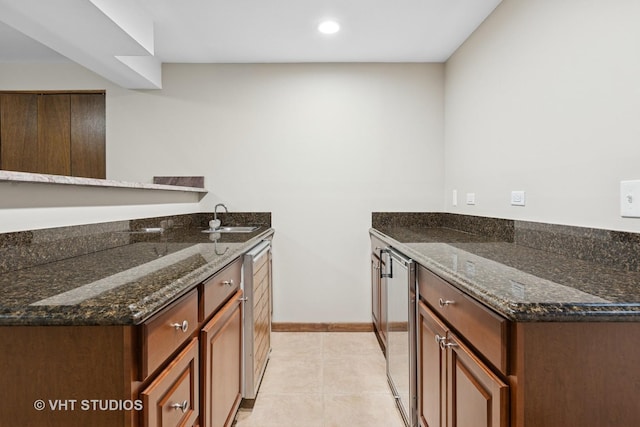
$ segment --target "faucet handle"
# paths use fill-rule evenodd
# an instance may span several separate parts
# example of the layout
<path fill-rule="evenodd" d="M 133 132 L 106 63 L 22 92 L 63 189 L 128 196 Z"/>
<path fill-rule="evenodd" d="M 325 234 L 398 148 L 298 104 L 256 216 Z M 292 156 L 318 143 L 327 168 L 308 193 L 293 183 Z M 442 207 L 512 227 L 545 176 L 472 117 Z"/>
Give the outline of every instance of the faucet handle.
<path fill-rule="evenodd" d="M 221 221 L 217 219 L 215 219 L 209 221 L 209 225 L 210 229 L 215 230 L 219 228 L 221 224 Z"/>

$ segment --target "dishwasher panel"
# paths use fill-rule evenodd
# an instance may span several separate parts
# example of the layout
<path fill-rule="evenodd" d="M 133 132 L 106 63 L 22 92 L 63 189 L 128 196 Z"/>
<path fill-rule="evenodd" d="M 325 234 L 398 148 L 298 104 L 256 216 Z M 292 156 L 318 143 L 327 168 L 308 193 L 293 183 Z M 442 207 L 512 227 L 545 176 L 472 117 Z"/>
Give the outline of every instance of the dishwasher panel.
<path fill-rule="evenodd" d="M 248 400 L 252 400 L 256 398 L 262 377 L 265 371 L 271 349 L 271 325 L 272 309 L 271 298 L 272 294 L 271 251 L 270 241 L 265 240 L 256 245 L 243 256 L 242 285 L 244 292 L 243 323 L 243 353 L 242 398 Z"/>

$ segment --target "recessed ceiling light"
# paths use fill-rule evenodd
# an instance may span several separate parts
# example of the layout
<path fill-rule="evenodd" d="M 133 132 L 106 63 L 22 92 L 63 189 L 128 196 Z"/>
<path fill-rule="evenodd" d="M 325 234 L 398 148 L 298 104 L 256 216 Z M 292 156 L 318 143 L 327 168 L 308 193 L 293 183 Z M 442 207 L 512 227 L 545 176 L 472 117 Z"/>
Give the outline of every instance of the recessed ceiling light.
<path fill-rule="evenodd" d="M 336 22 L 331 20 L 327 20 L 320 23 L 318 27 L 318 31 L 324 34 L 332 34 L 337 33 L 340 29 L 340 25 Z"/>

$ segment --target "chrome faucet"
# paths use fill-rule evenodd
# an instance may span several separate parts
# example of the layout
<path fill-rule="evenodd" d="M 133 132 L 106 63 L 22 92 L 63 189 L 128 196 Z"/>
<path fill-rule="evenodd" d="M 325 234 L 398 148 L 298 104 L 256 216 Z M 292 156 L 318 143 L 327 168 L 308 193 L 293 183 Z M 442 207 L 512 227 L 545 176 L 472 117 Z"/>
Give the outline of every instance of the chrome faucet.
<path fill-rule="evenodd" d="M 227 212 L 228 214 L 228 210 L 227 208 L 224 204 L 220 203 L 218 204 L 216 204 L 214 208 L 214 220 L 217 220 L 217 211 L 218 207 L 220 207 L 224 208 L 226 214 Z"/>

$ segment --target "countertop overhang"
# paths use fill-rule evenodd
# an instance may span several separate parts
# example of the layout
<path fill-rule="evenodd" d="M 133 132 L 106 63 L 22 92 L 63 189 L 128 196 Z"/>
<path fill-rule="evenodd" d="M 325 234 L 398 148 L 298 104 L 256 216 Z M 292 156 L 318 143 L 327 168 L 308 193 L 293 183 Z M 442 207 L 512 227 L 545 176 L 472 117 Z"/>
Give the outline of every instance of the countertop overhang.
<path fill-rule="evenodd" d="M 370 233 L 413 259 L 464 292 L 510 320 L 527 322 L 554 321 L 576 322 L 581 321 L 640 321 L 640 273 L 613 268 L 595 263 L 460 231 L 437 227 L 401 227 L 371 228 Z"/>
<path fill-rule="evenodd" d="M 260 241 L 271 237 L 275 233 L 272 228 L 262 227 L 253 233 L 217 236 L 216 240 L 198 228 L 168 230 L 162 233 L 150 233 L 142 235 L 128 244 L 96 252 L 0 274 L 0 326 L 7 325 L 133 325 L 140 324 L 174 300 L 192 289 L 244 253 Z"/>

